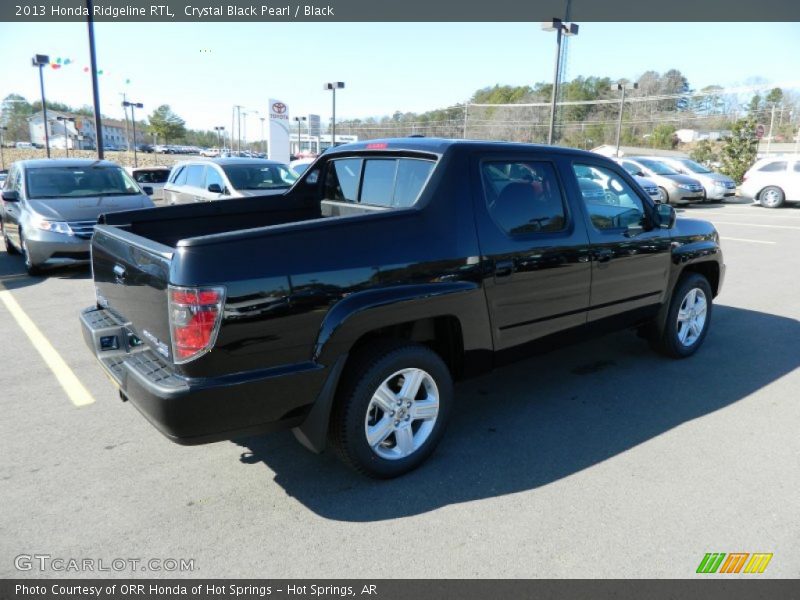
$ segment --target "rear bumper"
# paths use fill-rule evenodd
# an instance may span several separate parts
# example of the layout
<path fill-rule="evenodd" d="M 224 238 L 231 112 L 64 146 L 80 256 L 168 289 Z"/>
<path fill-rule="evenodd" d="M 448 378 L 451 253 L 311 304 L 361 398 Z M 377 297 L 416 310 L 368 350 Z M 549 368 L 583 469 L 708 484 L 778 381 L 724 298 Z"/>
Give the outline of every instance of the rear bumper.
<path fill-rule="evenodd" d="M 84 310 L 80 316 L 84 339 L 110 378 L 119 389 L 122 398 L 129 401 L 163 434 L 176 443 L 192 445 L 237 438 L 300 425 L 313 404 L 325 380 L 327 369 L 318 364 L 309 362 L 214 378 L 192 379 L 181 376 L 173 366 L 143 344 L 137 342 L 125 323 L 106 310 L 91 307 Z"/>

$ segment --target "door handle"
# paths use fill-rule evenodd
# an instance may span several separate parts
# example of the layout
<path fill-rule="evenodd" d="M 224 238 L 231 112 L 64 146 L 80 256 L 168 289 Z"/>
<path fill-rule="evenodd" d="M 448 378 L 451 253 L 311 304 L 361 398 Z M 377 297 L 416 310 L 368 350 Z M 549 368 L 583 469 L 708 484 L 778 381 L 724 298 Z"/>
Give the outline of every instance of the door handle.
<path fill-rule="evenodd" d="M 599 248 L 594 251 L 594 257 L 597 262 L 602 263 L 606 263 L 610 261 L 613 255 L 612 249 L 604 248 Z"/>
<path fill-rule="evenodd" d="M 506 260 L 501 260 L 495 261 L 495 277 L 507 277 L 513 274 L 514 270 L 514 261 L 510 259 Z"/>
<path fill-rule="evenodd" d="M 114 272 L 116 282 L 122 284 L 124 283 L 126 274 L 126 269 L 123 265 L 117 264 L 113 268 L 113 274 Z"/>

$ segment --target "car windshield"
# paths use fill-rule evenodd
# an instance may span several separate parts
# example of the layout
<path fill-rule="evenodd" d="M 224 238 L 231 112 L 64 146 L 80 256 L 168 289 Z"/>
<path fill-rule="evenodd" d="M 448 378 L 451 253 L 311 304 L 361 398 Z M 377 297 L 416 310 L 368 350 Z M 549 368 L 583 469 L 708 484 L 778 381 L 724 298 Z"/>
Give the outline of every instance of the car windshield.
<path fill-rule="evenodd" d="M 639 159 L 638 162 L 645 167 L 657 175 L 677 175 L 678 173 L 674 170 L 665 164 L 655 160 L 645 159 Z"/>
<path fill-rule="evenodd" d="M 234 164 L 221 166 L 234 188 L 238 190 L 258 190 L 289 189 L 298 176 L 286 166 L 281 164 Z"/>
<path fill-rule="evenodd" d="M 678 161 L 685 167 L 692 172 L 700 174 L 710 173 L 713 172 L 700 164 L 691 160 L 685 159 Z"/>
<path fill-rule="evenodd" d="M 89 197 L 142 194 L 141 190 L 131 177 L 120 167 L 99 166 L 75 167 L 58 166 L 54 167 L 34 168 L 26 169 L 26 176 L 27 198 L 32 199 Z"/>

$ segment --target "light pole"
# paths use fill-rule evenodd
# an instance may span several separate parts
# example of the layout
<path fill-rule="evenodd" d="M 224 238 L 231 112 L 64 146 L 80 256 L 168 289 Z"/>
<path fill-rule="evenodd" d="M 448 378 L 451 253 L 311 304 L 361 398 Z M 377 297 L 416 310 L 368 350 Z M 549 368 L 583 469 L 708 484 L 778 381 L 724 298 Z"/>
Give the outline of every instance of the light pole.
<path fill-rule="evenodd" d="M 214 129 L 217 133 L 218 139 L 218 144 L 221 155 L 223 148 L 222 137 L 222 133 L 225 129 L 225 127 L 223 126 L 215 126 Z"/>
<path fill-rule="evenodd" d="M 244 106 L 238 105 L 234 105 L 234 110 L 236 111 L 237 119 L 237 153 L 241 153 L 241 109 Z"/>
<path fill-rule="evenodd" d="M 566 23 L 556 17 L 550 21 L 542 23 L 541 28 L 545 31 L 557 31 L 556 61 L 555 59 L 554 77 L 551 102 L 551 111 L 548 135 L 548 144 L 552 146 L 554 139 L 554 135 L 557 97 L 560 78 L 561 60 L 561 49 L 562 35 L 577 35 L 579 27 L 576 23 Z"/>
<path fill-rule="evenodd" d="M 265 135 L 264 136 L 265 117 L 261 116 L 263 117 L 260 117 L 261 125 L 261 132 L 263 151 L 264 155 L 268 154 L 267 153 L 267 147 Z"/>
<path fill-rule="evenodd" d="M 102 130 L 102 118 L 100 104 L 95 42 L 94 35 L 93 0 L 85 0 L 87 12 L 87 23 L 90 58 L 90 66 L 92 77 L 93 98 L 95 127 L 96 143 L 98 159 L 101 160 L 104 158 L 104 152 Z"/>
<path fill-rule="evenodd" d="M 4 160 L 3 147 L 4 149 L 4 133 L 8 128 L 5 126 L 0 126 L 0 169 L 5 169 Z"/>
<path fill-rule="evenodd" d="M 45 65 L 49 64 L 49 56 L 37 54 L 32 58 L 32 66 L 39 68 L 39 75 L 41 96 L 43 115 L 43 122 L 45 138 L 46 156 L 50 159 L 49 134 L 48 129 L 47 114 L 43 76 L 43 69 Z"/>
<path fill-rule="evenodd" d="M 621 131 L 624 107 L 625 93 L 627 89 L 638 89 L 638 83 L 634 83 L 631 85 L 624 82 L 618 82 L 617 89 L 621 91 L 620 104 L 616 135 L 616 151 L 615 156 L 619 158 Z"/>
<path fill-rule="evenodd" d="M 297 116 L 292 119 L 297 122 L 298 132 L 298 141 L 297 154 L 298 158 L 301 151 L 301 123 L 307 120 L 307 117 L 303 116 Z"/>
<path fill-rule="evenodd" d="M 336 144 L 335 139 L 336 105 L 336 90 L 345 88 L 345 82 L 329 82 L 325 84 L 324 89 L 332 91 L 332 109 L 331 132 L 331 147 L 335 147 Z"/>
<path fill-rule="evenodd" d="M 56 117 L 57 121 L 62 122 L 64 128 L 65 150 L 67 159 L 69 156 L 69 143 L 67 122 L 75 123 L 75 119 L 76 118 L 72 117 L 58 116 Z"/>
<path fill-rule="evenodd" d="M 134 167 L 138 166 L 136 142 L 135 114 L 135 108 L 143 109 L 143 104 L 129 101 L 125 100 L 123 103 L 123 107 L 130 107 L 131 109 L 132 137 L 133 135 L 134 161 Z"/>

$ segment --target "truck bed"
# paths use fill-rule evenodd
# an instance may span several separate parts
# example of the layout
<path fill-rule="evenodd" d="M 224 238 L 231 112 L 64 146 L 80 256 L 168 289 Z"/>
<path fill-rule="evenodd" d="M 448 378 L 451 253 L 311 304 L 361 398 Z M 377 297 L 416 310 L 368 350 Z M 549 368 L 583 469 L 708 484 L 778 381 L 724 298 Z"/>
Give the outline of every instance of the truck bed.
<path fill-rule="evenodd" d="M 282 196 L 269 196 L 262 198 L 248 198 L 196 204 L 182 205 L 109 214 L 101 217 L 100 223 L 114 226 L 146 239 L 174 249 L 181 240 L 222 233 L 323 218 L 319 204 L 312 205 L 300 203 Z"/>

